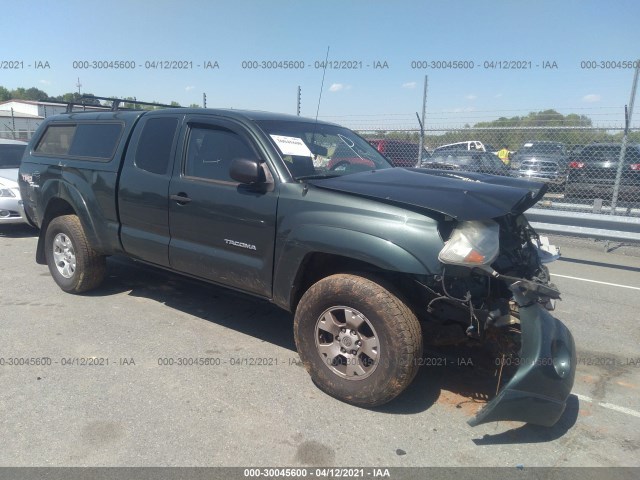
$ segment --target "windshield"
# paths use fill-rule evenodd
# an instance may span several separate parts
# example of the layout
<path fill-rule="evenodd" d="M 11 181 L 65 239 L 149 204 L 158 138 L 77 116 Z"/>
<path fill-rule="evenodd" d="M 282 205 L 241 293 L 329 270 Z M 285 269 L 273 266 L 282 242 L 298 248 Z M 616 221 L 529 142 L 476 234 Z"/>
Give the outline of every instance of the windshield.
<path fill-rule="evenodd" d="M 534 143 L 527 143 L 522 146 L 521 153 L 529 155 L 530 154 L 550 154 L 563 155 L 565 152 L 565 146 L 562 144 L 556 144 Z"/>
<path fill-rule="evenodd" d="M 22 156 L 27 145 L 0 144 L 0 168 L 19 168 Z"/>
<path fill-rule="evenodd" d="M 391 164 L 373 147 L 365 140 L 350 130 L 339 126 L 292 121 L 257 121 L 261 128 L 270 137 L 280 153 L 288 170 L 295 179 L 312 178 L 318 178 L 344 175 L 360 171 L 392 168 Z"/>

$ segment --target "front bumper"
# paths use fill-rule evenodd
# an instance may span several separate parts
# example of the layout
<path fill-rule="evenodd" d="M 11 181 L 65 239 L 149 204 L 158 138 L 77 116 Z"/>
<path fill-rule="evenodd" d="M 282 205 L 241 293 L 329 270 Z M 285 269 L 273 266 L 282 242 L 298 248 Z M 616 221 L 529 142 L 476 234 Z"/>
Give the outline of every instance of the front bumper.
<path fill-rule="evenodd" d="M 515 299 L 520 306 L 521 338 L 521 348 L 518 369 L 512 378 L 499 392 L 497 396 L 481 409 L 475 417 L 468 421 L 469 425 L 476 426 L 485 423 L 502 420 L 520 421 L 549 427 L 555 424 L 563 413 L 574 382 L 576 363 L 575 345 L 572 335 L 565 325 L 548 313 L 536 300 L 533 295 L 525 295 L 513 287 Z"/>

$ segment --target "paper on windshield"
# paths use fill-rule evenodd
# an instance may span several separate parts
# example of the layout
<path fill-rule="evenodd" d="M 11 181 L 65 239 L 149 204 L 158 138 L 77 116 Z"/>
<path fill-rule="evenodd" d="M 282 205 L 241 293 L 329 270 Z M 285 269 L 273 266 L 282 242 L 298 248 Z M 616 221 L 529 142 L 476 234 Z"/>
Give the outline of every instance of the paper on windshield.
<path fill-rule="evenodd" d="M 312 153 L 301 138 L 270 134 L 271 137 L 284 155 L 301 156 L 312 157 Z"/>

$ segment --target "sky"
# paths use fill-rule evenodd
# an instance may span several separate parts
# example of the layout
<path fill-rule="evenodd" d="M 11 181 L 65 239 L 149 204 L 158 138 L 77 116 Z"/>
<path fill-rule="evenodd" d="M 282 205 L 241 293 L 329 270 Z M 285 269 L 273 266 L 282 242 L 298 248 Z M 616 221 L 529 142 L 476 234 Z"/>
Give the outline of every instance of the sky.
<path fill-rule="evenodd" d="M 148 101 L 202 104 L 204 92 L 207 96 L 207 106 L 296 113 L 297 89 L 301 87 L 301 115 L 328 118 L 351 127 L 401 126 L 417 127 L 416 112 L 421 112 L 425 79 L 427 75 L 427 124 L 432 127 L 476 122 L 549 109 L 588 115 L 599 125 L 619 125 L 623 120 L 624 105 L 629 103 L 634 71 L 618 62 L 640 60 L 640 1 L 510 1 L 316 0 L 312 1 L 270 0 L 207 1 L 203 0 L 112 0 L 108 2 L 64 0 L 19 2 L 0 0 L 3 11 L 0 54 L 0 87 L 38 87 L 53 96 L 79 90 L 102 96 L 134 97 Z M 118 61 L 128 62 L 129 69 L 92 68 Z M 186 69 L 164 69 L 165 62 L 180 61 Z M 300 68 L 283 69 L 288 60 Z M 328 48 L 330 64 L 322 70 Z M 632 123 L 640 124 L 640 111 Z M 506 65 L 528 67 L 513 70 Z M 7 61 L 20 68 L 7 68 Z M 463 68 L 452 68 L 457 60 Z"/>

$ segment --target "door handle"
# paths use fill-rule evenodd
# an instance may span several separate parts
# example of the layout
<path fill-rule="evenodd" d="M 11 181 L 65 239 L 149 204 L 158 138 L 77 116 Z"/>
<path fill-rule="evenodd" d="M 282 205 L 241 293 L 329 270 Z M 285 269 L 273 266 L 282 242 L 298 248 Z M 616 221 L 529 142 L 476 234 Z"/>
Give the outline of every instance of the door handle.
<path fill-rule="evenodd" d="M 186 193 L 182 192 L 179 193 L 174 195 L 170 195 L 170 200 L 172 200 L 176 201 L 179 205 L 184 205 L 192 201 L 192 199 L 188 197 Z"/>

